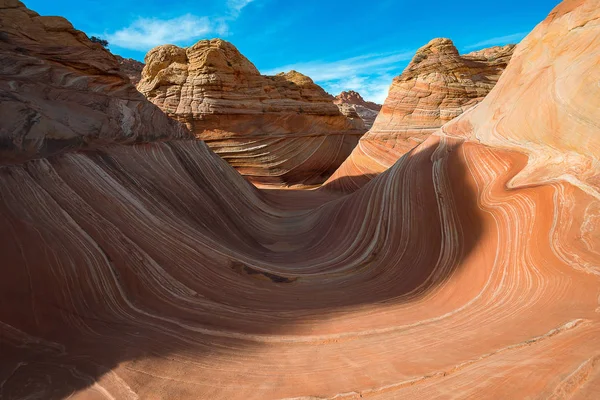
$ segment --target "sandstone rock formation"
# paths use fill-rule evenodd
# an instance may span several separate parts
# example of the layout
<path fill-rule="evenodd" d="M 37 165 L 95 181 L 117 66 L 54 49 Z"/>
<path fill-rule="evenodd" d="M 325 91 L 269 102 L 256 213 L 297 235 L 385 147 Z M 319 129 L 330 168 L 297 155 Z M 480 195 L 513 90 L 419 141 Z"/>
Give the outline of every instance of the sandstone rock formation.
<path fill-rule="evenodd" d="M 407 146 L 411 148 L 445 123 L 451 120 L 482 100 L 495 85 L 510 59 L 514 49 L 513 45 L 491 48 L 461 56 L 451 40 L 438 37 L 417 51 L 413 59 L 402 74 L 394 79 L 380 114 L 368 136 L 383 140 L 390 138 L 391 140 L 413 142 Z"/>
<path fill-rule="evenodd" d="M 89 130 L 77 134 L 90 139 L 85 151 L 64 148 L 52 156 L 32 150 L 26 162 L 16 162 L 10 151 L 25 159 L 20 146 L 5 147 L 0 159 L 0 183 L 0 398 L 5 399 L 200 399 L 294 398 L 299 399 L 566 398 L 595 400 L 600 392 L 600 236 L 599 199 L 569 176 L 555 176 L 549 184 L 529 179 L 517 185 L 514 180 L 533 159 L 537 168 L 546 165 L 535 152 L 547 145 L 563 155 L 566 170 L 571 152 L 592 159 L 599 131 L 597 109 L 591 106 L 600 89 L 588 82 L 599 74 L 600 7 L 597 0 L 566 0 L 520 46 L 505 75 L 484 103 L 432 135 L 370 183 L 349 195 L 317 191 L 257 190 L 199 140 L 181 140 L 177 129 L 142 119 L 137 129 L 152 143 L 124 143 L 123 127 L 116 125 L 114 134 L 96 138 L 95 131 L 115 103 L 134 115 L 152 106 L 146 100 L 132 101 L 130 87 L 102 66 L 115 65 L 111 55 L 89 47 L 76 30 L 62 28 L 53 43 L 45 21 L 14 0 L 0 0 L 0 23 L 4 31 L 15 20 L 21 26 L 2 38 L 3 60 L 0 75 L 2 100 L 28 92 L 28 107 L 43 110 L 47 122 L 75 118 L 81 108 L 50 108 L 46 96 L 56 92 L 70 95 L 79 81 L 77 101 L 84 107 L 105 107 L 87 116 Z M 8 131 L 24 114 L 2 110 L 2 144 L 27 134 L 30 125 Z M 518 115 L 508 104 L 516 101 L 543 131 L 515 122 Z M 599 188 L 585 173 L 569 172 L 588 187 Z M 80 55 L 77 65 L 60 48 L 61 42 Z M 483 130 L 490 119 L 496 121 L 490 133 Z M 519 103 L 520 95 L 529 96 L 529 102 Z M 533 89 L 519 94 L 521 84 Z M 41 77 L 31 65 L 46 71 Z"/>
<path fill-rule="evenodd" d="M 373 176 L 387 169 L 408 151 L 423 141 L 433 132 L 449 121 L 480 102 L 495 85 L 510 59 L 515 46 L 510 45 L 485 49 L 461 56 L 451 40 L 438 37 L 417 51 L 413 59 L 402 74 L 394 79 L 387 98 L 370 131 L 362 137 L 360 145 L 356 147 L 351 156 L 329 181 L 336 181 L 338 176 L 351 175 L 357 163 L 362 165 L 362 170 L 354 182 L 350 181 L 342 188 L 337 185 L 330 186 L 330 189 L 354 190 L 364 184 Z"/>
<path fill-rule="evenodd" d="M 0 157 L 5 163 L 41 156 L 47 156 L 68 149 L 119 142 L 124 143 L 142 142 L 167 137 L 182 137 L 187 134 L 176 123 L 168 118 L 156 107 L 145 100 L 119 71 L 119 66 L 115 58 L 100 45 L 92 43 L 83 32 L 75 30 L 69 22 L 61 17 L 43 17 L 25 8 L 17 0 L 3 0 L 0 24 L 0 66 L 2 70 L 0 77 L 0 90 L 2 94 L 0 105 Z M 81 91 L 88 93 L 82 100 Z"/>
<path fill-rule="evenodd" d="M 319 184 L 332 174 L 350 153 L 365 130 L 360 118 L 348 118 L 340 113 L 331 96 L 309 78 L 295 71 L 271 76 L 262 76 L 254 65 L 231 44 L 219 39 L 201 41 L 186 49 L 171 45 L 159 46 L 148 53 L 145 60 L 146 64 L 138 89 L 169 115 L 186 124 L 198 139 L 202 139 L 218 154 L 254 183 L 272 185 Z"/>
<path fill-rule="evenodd" d="M 119 64 L 119 68 L 121 72 L 128 76 L 130 80 L 133 85 L 137 85 L 141 79 L 142 71 L 144 67 L 144 64 L 136 60 L 129 58 L 124 58 L 118 55 L 115 56 Z"/>
<path fill-rule="evenodd" d="M 357 114 L 363 121 L 366 129 L 370 129 L 372 126 L 382 106 L 373 102 L 365 101 L 358 92 L 350 90 L 351 91 L 344 91 L 337 95 L 334 103 L 337 104 L 343 114 L 349 117 L 354 118 Z"/>

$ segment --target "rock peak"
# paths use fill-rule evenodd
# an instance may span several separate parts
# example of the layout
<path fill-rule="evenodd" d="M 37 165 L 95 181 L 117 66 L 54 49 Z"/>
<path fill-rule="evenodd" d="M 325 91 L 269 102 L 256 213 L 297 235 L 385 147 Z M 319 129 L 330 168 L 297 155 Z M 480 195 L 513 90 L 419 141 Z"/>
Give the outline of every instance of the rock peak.
<path fill-rule="evenodd" d="M 335 104 L 345 103 L 363 106 L 377 111 L 381 109 L 381 105 L 373 102 L 364 100 L 361 94 L 356 91 L 352 90 L 346 90 L 348 91 L 343 91 L 336 96 Z"/>
<path fill-rule="evenodd" d="M 451 39 L 447 38 L 434 38 L 425 46 L 422 47 L 443 47 L 450 46 L 455 47 L 453 42 Z"/>
<path fill-rule="evenodd" d="M 368 129 L 370 129 L 373 124 L 378 113 L 381 108 L 381 105 L 369 101 L 365 101 L 359 93 L 353 90 L 349 90 L 342 92 L 335 97 L 334 103 L 337 104 L 341 112 L 345 115 L 351 118 L 357 116 L 361 118 Z"/>
<path fill-rule="evenodd" d="M 361 166 L 362 178 L 354 178 L 353 187 L 359 187 L 370 180 L 369 176 L 375 176 L 390 166 L 405 153 L 424 141 L 436 130 L 446 123 L 480 102 L 491 91 L 510 60 L 514 46 L 509 46 L 481 50 L 473 54 L 460 56 L 450 39 L 439 38 L 431 41 L 419 50 L 412 61 L 402 74 L 394 79 L 385 102 L 370 129 L 361 139 L 361 145 L 356 148 L 348 159 L 331 178 L 330 183 L 343 176 L 356 176 L 352 169 L 363 160 L 370 157 L 362 150 L 369 148 L 375 154 L 385 154 L 386 160 L 379 159 L 376 163 Z"/>
<path fill-rule="evenodd" d="M 349 90 L 347 91 L 343 91 L 335 98 L 339 98 L 347 100 L 349 102 L 354 102 L 352 101 L 359 102 L 364 102 L 364 98 L 357 92 L 353 90 Z"/>
<path fill-rule="evenodd" d="M 429 58 L 429 56 L 435 55 L 437 57 L 459 57 L 459 52 L 452 41 L 452 40 L 445 38 L 435 38 L 429 42 L 429 43 L 417 50 L 416 54 L 410 64 L 417 64 Z"/>

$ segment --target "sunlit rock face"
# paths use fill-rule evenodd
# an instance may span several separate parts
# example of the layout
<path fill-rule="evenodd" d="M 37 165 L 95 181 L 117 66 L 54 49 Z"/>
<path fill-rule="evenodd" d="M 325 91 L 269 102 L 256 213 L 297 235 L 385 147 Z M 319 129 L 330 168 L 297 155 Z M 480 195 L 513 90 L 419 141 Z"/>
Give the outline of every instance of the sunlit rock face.
<path fill-rule="evenodd" d="M 600 223 L 598 198 L 558 176 L 550 182 L 508 186 L 528 165 L 530 131 L 526 122 L 510 131 L 514 148 L 479 143 L 472 134 L 483 135 L 483 116 L 472 111 L 432 135 L 360 189 L 348 195 L 319 190 L 258 190 L 200 141 L 180 137 L 175 125 L 153 125 L 154 120 L 142 119 L 138 128 L 149 143 L 126 142 L 118 125 L 109 140 L 92 139 L 93 127 L 108 120 L 114 103 L 135 114 L 154 107 L 143 99 L 131 101 L 131 87 L 110 75 L 106 85 L 92 85 L 104 71 L 75 69 L 55 52 L 79 33 L 72 30 L 55 42 L 41 42 L 48 34 L 41 20 L 16 1 L 0 0 L 0 23 L 4 28 L 20 14 L 22 30 L 5 36 L 2 49 L 5 58 L 29 54 L 28 63 L 47 71 L 42 80 L 23 64 L 2 64 L 0 98 L 19 95 L 10 82 L 28 81 L 29 107 L 45 110 L 48 120 L 76 118 L 80 109 L 65 107 L 52 115 L 45 97 L 57 90 L 68 94 L 76 81 L 90 85 L 78 87 L 79 104 L 105 106 L 87 117 L 90 145 L 16 160 L 21 147 L 2 148 L 0 175 L 0 399 L 276 399 L 551 398 L 597 399 L 600 389 Z M 598 2 L 566 1 L 523 42 L 559 49 L 562 39 L 571 43 L 559 53 L 576 69 L 598 56 L 598 46 L 589 46 L 600 34 Z M 510 82 L 532 82 L 539 69 L 518 70 L 537 63 L 541 69 L 561 65 L 538 62 L 539 53 L 518 49 L 516 59 L 493 92 L 498 113 L 505 101 L 513 101 Z M 583 107 L 567 116 L 561 110 L 579 102 L 584 91 L 569 97 L 530 97 L 528 116 L 552 101 L 554 118 L 594 121 L 596 109 Z M 583 140 L 574 147 L 579 154 L 590 155 L 589 144 L 599 131 L 592 123 L 576 132 Z M 95 65 L 114 65 L 112 55 L 91 49 Z M 0 127 L 13 126 L 23 114 L 3 111 Z M 28 125 L 9 131 L 18 138 L 28 133 Z M 86 42 L 68 49 L 85 55 Z M 584 70 L 597 77 L 600 62 Z"/>
<path fill-rule="evenodd" d="M 349 117 L 353 118 L 357 115 L 362 119 L 366 129 L 370 129 L 372 126 L 382 106 L 370 101 L 365 101 L 361 95 L 357 92 L 352 90 L 344 91 L 337 95 L 334 102 L 343 114 Z"/>
<path fill-rule="evenodd" d="M 251 181 L 259 185 L 309 185 L 321 183 L 331 175 L 350 153 L 366 129 L 358 115 L 350 119 L 342 114 L 333 102 L 333 98 L 306 76 L 294 71 L 273 76 L 262 76 L 254 65 L 231 44 L 220 39 L 203 40 L 188 48 L 181 48 L 171 45 L 159 46 L 148 53 L 145 60 L 146 64 L 138 89 L 169 115 L 186 124 L 196 137 L 204 140 L 212 149 Z"/>
<path fill-rule="evenodd" d="M 443 38 L 433 40 L 417 51 L 413 59 L 402 74 L 394 79 L 383 107 L 368 137 L 380 140 L 405 141 L 413 143 L 407 145 L 410 149 L 444 124 L 458 116 L 466 110 L 481 101 L 495 85 L 510 59 L 514 49 L 514 45 L 490 48 L 461 56 L 451 40 Z"/>
<path fill-rule="evenodd" d="M 335 175 L 330 178 L 330 182 L 336 180 L 341 175 L 352 175 L 356 164 L 363 165 L 360 176 L 352 185 L 346 185 L 343 190 L 353 190 L 367 182 L 369 178 L 387 169 L 404 154 L 423 141 L 445 123 L 453 119 L 483 100 L 494 86 L 511 58 L 515 45 L 492 47 L 461 56 L 452 41 L 443 37 L 433 40 L 417 51 L 413 59 L 402 74 L 394 79 L 385 102 L 369 132 L 362 137 L 360 144 Z M 329 188 L 336 188 L 335 184 Z"/>

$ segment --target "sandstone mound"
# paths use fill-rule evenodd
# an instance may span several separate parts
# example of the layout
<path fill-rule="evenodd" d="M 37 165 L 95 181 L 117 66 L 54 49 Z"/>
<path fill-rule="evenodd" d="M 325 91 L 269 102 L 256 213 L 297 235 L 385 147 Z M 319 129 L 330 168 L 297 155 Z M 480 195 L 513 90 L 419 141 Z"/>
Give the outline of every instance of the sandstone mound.
<path fill-rule="evenodd" d="M 362 119 L 366 129 L 370 129 L 372 126 L 382 106 L 373 102 L 365 101 L 358 92 L 350 90 L 351 91 L 344 91 L 337 95 L 334 103 L 337 104 L 341 112 L 345 115 L 351 118 L 355 118 L 357 116 Z"/>
<path fill-rule="evenodd" d="M 331 96 L 309 78 L 295 71 L 271 76 L 262 76 L 254 65 L 230 43 L 219 39 L 201 41 L 186 49 L 171 45 L 159 46 L 146 55 L 146 65 L 138 88 L 146 97 L 172 117 L 186 124 L 196 137 L 205 141 L 213 150 L 254 183 L 270 185 L 320 184 L 332 174 L 350 153 L 366 129 L 359 117 L 349 118 L 340 113 Z"/>
<path fill-rule="evenodd" d="M 453 119 L 483 99 L 495 85 L 509 61 L 514 50 L 514 45 L 491 48 L 461 56 L 451 40 L 438 37 L 417 51 L 413 59 L 402 74 L 394 79 L 389 91 L 388 97 L 374 126 L 369 133 L 370 138 L 413 141 L 411 148 L 445 123 Z"/>
<path fill-rule="evenodd" d="M 537 167 L 545 165 L 529 145 L 551 142 L 557 152 L 592 157 L 598 132 L 596 109 L 588 103 L 598 96 L 599 87 L 562 86 L 573 77 L 599 76 L 600 7 L 597 1 L 564 1 L 522 44 L 493 94 L 488 110 L 506 114 L 508 131 L 483 131 L 489 118 L 503 121 L 502 115 L 482 115 L 479 107 L 431 136 L 387 170 L 349 196 L 321 191 L 258 190 L 198 140 L 178 140 L 177 129 L 142 119 L 136 131 L 159 140 L 142 144 L 130 142 L 119 124 L 106 141 L 98 139 L 81 151 L 62 151 L 49 157 L 38 151 L 28 161 L 0 167 L 0 399 L 127 399 L 150 398 L 207 399 L 290 398 L 303 399 L 562 398 L 595 399 L 600 392 L 600 223 L 598 198 L 557 176 L 548 184 L 536 184 L 528 173 L 526 185 L 506 187 L 533 159 Z M 47 121 L 75 119 L 80 108 L 50 108 L 46 97 L 56 92 L 69 94 L 76 85 L 79 104 L 103 111 L 87 115 L 88 130 L 77 133 L 89 138 L 118 104 L 127 116 L 154 108 L 147 100 L 131 100 L 131 86 L 112 73 L 113 56 L 87 44 L 71 27 L 51 42 L 43 20 L 16 1 L 0 0 L 0 23 L 4 28 L 17 19 L 21 28 L 2 38 L 3 58 L 20 62 L 1 64 L 1 99 L 28 93 L 28 107 L 43 110 Z M 544 131 L 532 130 L 527 123 L 511 126 L 518 115 L 506 102 L 520 99 L 512 81 L 531 86 L 530 101 L 521 104 Z M 7 132 L 24 114 L 2 110 L 2 144 L 27 135 L 29 124 Z M 74 67 L 59 45 L 72 42 L 68 50 L 80 54 Z M 2 162 L 12 153 L 23 155 L 20 146 L 3 147 Z M 587 175 L 571 171 L 580 181 L 597 188 Z M 502 146 L 479 144 L 472 135 Z M 552 120 L 544 126 L 539 110 Z"/>
<path fill-rule="evenodd" d="M 328 182 L 332 182 L 343 176 L 358 176 L 353 182 L 349 178 L 343 188 L 336 184 L 329 186 L 330 189 L 354 190 L 362 185 L 375 175 L 387 169 L 405 153 L 423 141 L 432 133 L 446 123 L 483 100 L 494 86 L 508 63 L 514 50 L 514 45 L 494 47 L 460 56 L 451 39 L 437 38 L 418 50 L 413 59 L 402 74 L 394 79 L 385 102 L 373 125 L 347 160 Z"/>

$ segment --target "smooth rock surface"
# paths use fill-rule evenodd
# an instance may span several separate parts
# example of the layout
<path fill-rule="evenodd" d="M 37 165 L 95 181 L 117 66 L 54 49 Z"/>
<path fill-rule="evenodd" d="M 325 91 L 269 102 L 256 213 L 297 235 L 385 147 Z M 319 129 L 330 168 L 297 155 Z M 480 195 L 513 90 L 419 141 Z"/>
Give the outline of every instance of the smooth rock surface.
<path fill-rule="evenodd" d="M 471 134 L 484 135 L 482 121 L 502 115 L 483 116 L 473 111 L 430 137 L 360 189 L 348 195 L 324 191 L 258 190 L 199 140 L 178 140 L 176 135 L 144 144 L 112 143 L 84 151 L 67 151 L 0 168 L 0 399 L 433 399 L 437 398 L 514 399 L 595 399 L 600 397 L 600 202 L 596 197 L 560 177 L 543 184 L 507 187 L 533 159 L 527 156 L 532 130 L 524 123 L 510 131 L 514 149 L 478 143 Z M 529 49 L 555 47 L 572 68 L 597 77 L 599 47 L 589 47 L 600 34 L 598 1 L 566 1 L 523 42 Z M 554 85 L 572 77 L 540 52 L 519 51 L 498 86 L 494 109 L 517 118 L 500 104 L 515 100 L 511 82 L 528 82 L 549 67 L 561 77 Z M 526 104 L 532 116 L 544 104 L 554 106 L 546 115 L 572 127 L 570 120 L 597 121 L 594 108 L 586 105 L 593 93 L 574 85 L 571 97 L 534 97 Z M 34 51 L 28 63 L 41 66 L 47 76 L 67 70 L 72 79 L 90 80 L 68 68 L 69 61 L 53 55 L 67 36 L 48 43 L 22 42 Z M 31 106 L 46 109 L 48 118 L 74 116 L 78 109 L 50 110 L 33 83 L 46 87 L 27 67 L 13 70 L 2 64 L 2 81 L 29 78 Z M 103 95 L 108 103 L 128 100 L 130 85 L 115 93 L 113 85 L 91 86 L 79 90 L 79 102 L 92 104 Z M 580 141 L 556 150 L 591 155 L 590 143 L 599 136 L 596 124 L 590 123 L 576 131 Z M 31 15 L 19 2 L 0 0 L 0 21 L 16 12 Z M 30 38 L 46 34 L 34 16 L 23 28 Z M 111 55 L 94 51 L 85 54 L 101 65 L 114 62 Z M 52 89 L 70 93 L 71 79 L 56 81 Z M 88 117 L 89 130 L 106 118 L 100 113 Z M 2 126 L 21 117 L 19 113 L 3 114 Z M 144 99 L 129 104 L 137 110 L 152 106 Z M 583 101 L 577 113 L 562 112 Z M 143 129 L 157 129 L 148 121 L 142 121 Z M 535 137 L 541 143 L 552 130 Z M 6 86 L 0 86 L 0 96 L 7 96 Z"/>
<path fill-rule="evenodd" d="M 360 117 L 346 118 L 333 103 L 334 98 L 306 76 L 294 71 L 273 76 L 264 76 L 232 44 L 220 39 L 203 40 L 188 48 L 180 48 L 172 45 L 158 46 L 147 54 L 141 81 L 137 87 L 146 97 L 172 117 L 186 124 L 195 135 L 256 185 L 282 186 L 320 184 L 332 174 L 351 152 L 366 129 Z"/>
<path fill-rule="evenodd" d="M 350 157 L 327 182 L 332 182 L 345 175 L 356 175 L 352 171 L 360 165 L 361 179 L 356 179 L 352 185 L 346 185 L 344 190 L 353 190 L 368 181 L 372 177 L 388 168 L 404 154 L 423 141 L 445 123 L 460 115 L 468 109 L 481 102 L 495 85 L 510 59 L 515 46 L 510 45 L 485 49 L 460 56 L 452 41 L 444 38 L 437 38 L 418 50 L 413 59 L 402 74 L 394 79 L 385 102 L 369 132 L 364 135 Z M 335 184 L 329 188 L 336 188 Z"/>

